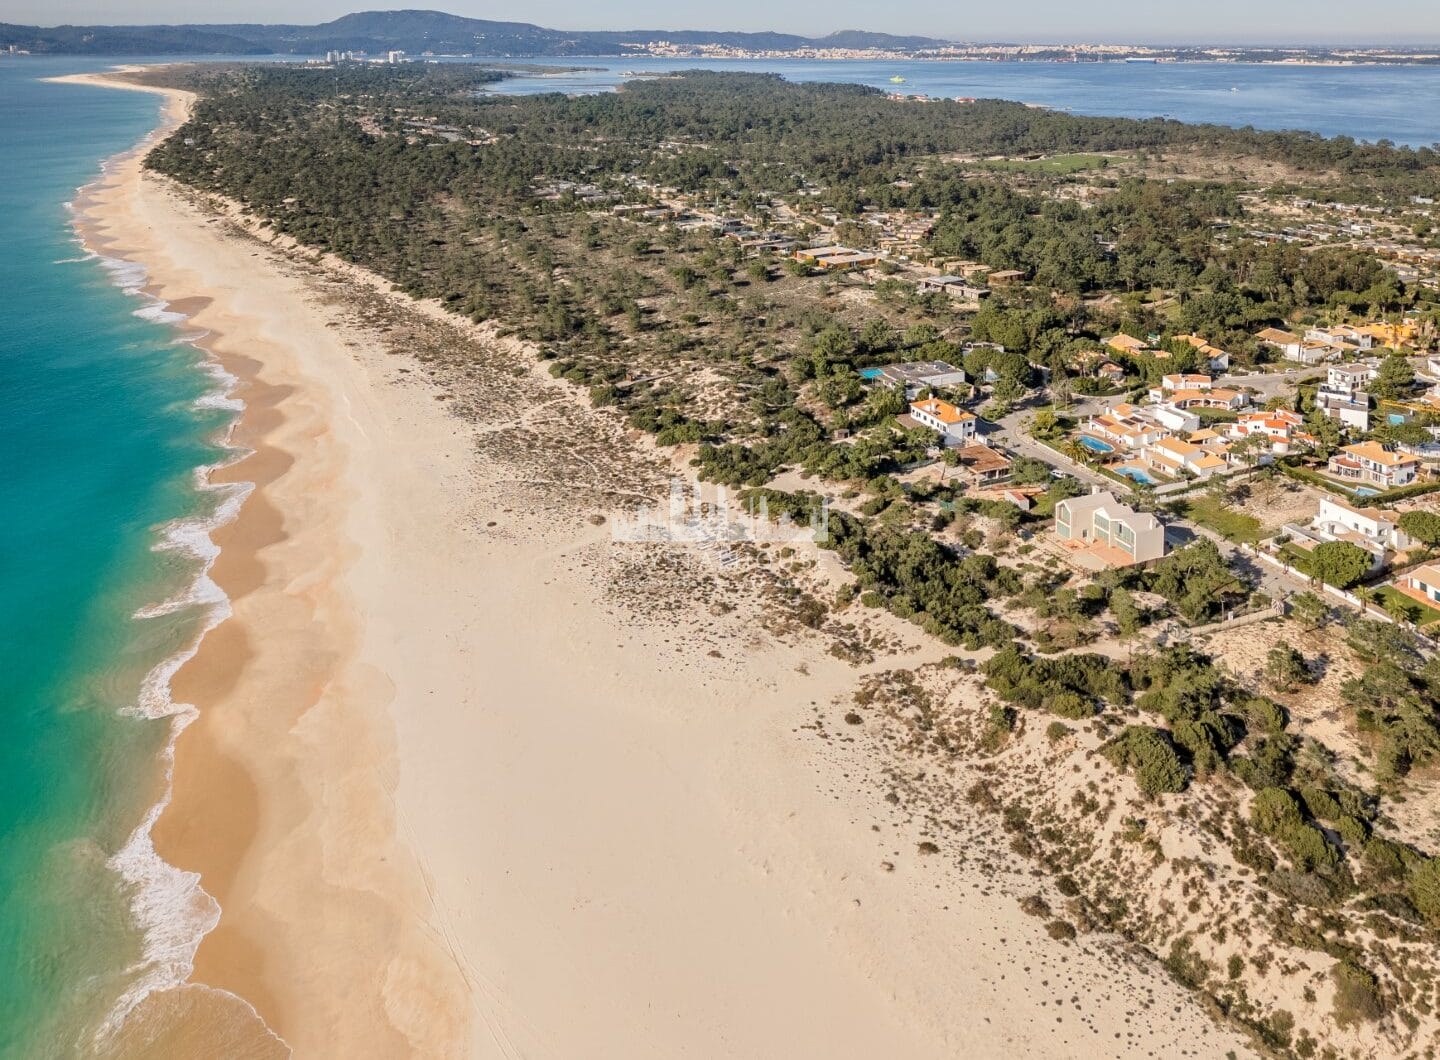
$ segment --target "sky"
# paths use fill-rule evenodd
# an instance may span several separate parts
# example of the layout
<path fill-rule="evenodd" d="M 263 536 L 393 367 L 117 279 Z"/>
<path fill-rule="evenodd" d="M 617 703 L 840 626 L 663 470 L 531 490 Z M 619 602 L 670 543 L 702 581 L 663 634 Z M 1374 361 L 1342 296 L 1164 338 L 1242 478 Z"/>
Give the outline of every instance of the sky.
<path fill-rule="evenodd" d="M 611 0 L 602 6 L 576 0 L 312 0 L 4 0 L 3 21 L 43 25 L 259 22 L 314 24 L 357 10 L 431 7 L 471 17 L 528 22 L 559 29 L 660 29 L 773 30 L 818 36 L 839 29 L 861 29 L 968 41 L 1186 43 L 1440 43 L 1440 1 L 1427 0 L 1207 0 L 1203 3 L 1173 4 L 1160 0 L 1025 0 L 1011 4 L 974 0 L 943 4 L 930 0 L 831 0 L 824 4 L 786 0 L 731 0 L 724 4 L 663 0 Z"/>

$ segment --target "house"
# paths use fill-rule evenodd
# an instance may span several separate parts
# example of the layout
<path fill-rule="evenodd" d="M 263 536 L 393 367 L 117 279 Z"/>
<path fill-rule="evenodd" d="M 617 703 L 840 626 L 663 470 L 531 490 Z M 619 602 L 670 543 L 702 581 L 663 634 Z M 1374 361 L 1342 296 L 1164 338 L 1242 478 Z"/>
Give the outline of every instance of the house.
<path fill-rule="evenodd" d="M 954 299 L 964 301 L 976 301 L 988 297 L 991 293 L 988 288 L 972 285 L 962 278 L 953 276 L 923 277 L 916 285 L 921 292 L 941 292 Z"/>
<path fill-rule="evenodd" d="M 1095 371 L 1095 375 L 1100 379 L 1112 385 L 1120 385 L 1124 383 L 1126 376 L 1125 369 L 1112 361 L 1105 361 Z"/>
<path fill-rule="evenodd" d="M 1228 469 L 1228 463 L 1225 458 L 1199 445 L 1173 437 L 1165 437 L 1144 448 L 1142 456 L 1155 470 L 1175 478 L 1183 477 L 1187 474 L 1204 479 Z"/>
<path fill-rule="evenodd" d="M 1121 403 L 1108 413 L 1092 416 L 1086 425 L 1085 432 L 1097 438 L 1126 449 L 1140 449 L 1167 435 L 1169 431 L 1141 410 L 1131 405 Z"/>
<path fill-rule="evenodd" d="M 1298 443 L 1313 444 L 1315 440 L 1313 436 L 1303 430 L 1304 419 L 1292 410 L 1274 409 L 1242 414 L 1235 423 L 1226 426 L 1227 437 L 1232 441 L 1239 441 L 1255 436 L 1264 436 L 1269 443 L 1264 462 L 1268 462 L 1268 457 L 1288 455 Z"/>
<path fill-rule="evenodd" d="M 978 486 L 987 485 L 1003 481 L 1010 476 L 1012 462 L 1007 456 L 982 443 L 972 443 L 961 448 L 955 453 L 960 472 L 974 484 Z"/>
<path fill-rule="evenodd" d="M 1148 344 L 1125 333 L 1121 333 L 1106 339 L 1106 345 L 1120 353 L 1134 355 L 1149 349 Z"/>
<path fill-rule="evenodd" d="M 1345 348 L 1322 342 L 1307 341 L 1300 343 L 1294 356 L 1287 354 L 1287 359 L 1295 361 L 1304 366 L 1311 367 L 1319 365 L 1343 355 L 1347 352 Z"/>
<path fill-rule="evenodd" d="M 1010 286 L 1024 282 L 1027 278 L 1027 273 L 1022 270 L 1000 270 L 990 272 L 987 276 L 987 283 L 992 287 Z"/>
<path fill-rule="evenodd" d="M 1255 337 L 1263 345 L 1279 351 L 1286 360 L 1298 360 L 1301 350 L 1301 339 L 1292 333 L 1272 327 L 1268 327 L 1258 332 Z"/>
<path fill-rule="evenodd" d="M 977 417 L 972 413 L 958 408 L 952 404 L 937 398 L 931 398 L 910 404 L 910 415 L 920 425 L 939 432 L 942 437 L 942 443 L 948 446 L 966 445 L 975 439 L 977 430 Z"/>
<path fill-rule="evenodd" d="M 1147 408 L 1145 412 L 1149 418 L 1172 432 L 1189 433 L 1198 429 L 1200 425 L 1199 417 L 1192 412 L 1167 403 Z"/>
<path fill-rule="evenodd" d="M 878 263 L 878 257 L 874 252 L 857 251 L 847 247 L 836 245 L 802 249 L 795 251 L 794 256 L 797 261 L 805 262 L 825 271 L 847 271 L 853 269 L 871 267 Z"/>
<path fill-rule="evenodd" d="M 1176 341 L 1186 343 L 1196 350 L 1202 361 L 1213 371 L 1225 371 L 1229 369 L 1230 363 L 1230 354 L 1212 345 L 1200 336 L 1193 334 L 1176 336 Z"/>
<path fill-rule="evenodd" d="M 1431 604 L 1440 603 L 1440 568 L 1434 565 L 1426 564 L 1407 573 L 1397 582 L 1397 586 L 1409 594 L 1418 596 Z"/>
<path fill-rule="evenodd" d="M 927 361 L 892 364 L 879 369 L 873 377 L 876 381 L 893 386 L 904 386 L 907 399 L 915 398 L 921 390 L 947 388 L 962 385 L 967 381 L 964 371 L 944 361 Z"/>
<path fill-rule="evenodd" d="M 1204 389 L 1184 389 L 1173 391 L 1167 395 L 1170 404 L 1182 409 L 1199 407 L 1204 408 L 1238 410 L 1248 405 L 1248 399 L 1245 394 L 1229 389 L 1208 387 Z"/>
<path fill-rule="evenodd" d="M 1334 541 L 1345 541 L 1363 549 L 1371 555 L 1371 573 L 1378 571 L 1394 553 L 1409 548 L 1413 542 L 1398 526 L 1394 513 L 1373 507 L 1361 508 L 1350 505 L 1337 498 L 1326 496 L 1321 501 L 1318 511 L 1309 524 L 1289 524 L 1284 528 L 1293 545 L 1307 552 L 1317 544 Z"/>
<path fill-rule="evenodd" d="M 1378 368 L 1361 362 L 1330 366 L 1327 370 L 1326 387 L 1331 390 L 1352 392 L 1365 389 L 1368 384 L 1378 377 Z"/>
<path fill-rule="evenodd" d="M 1311 525 L 1340 537 L 1347 531 L 1359 534 L 1383 548 L 1400 551 L 1410 548 L 1413 543 L 1409 536 L 1398 526 L 1398 513 L 1374 507 L 1356 507 L 1332 496 L 1325 496 Z"/>
<path fill-rule="evenodd" d="M 1176 373 L 1163 376 L 1161 389 L 1167 391 L 1176 391 L 1188 389 L 1195 390 L 1212 390 L 1213 381 L 1211 375 L 1195 373 Z"/>
<path fill-rule="evenodd" d="M 1307 330 L 1304 337 L 1307 342 L 1322 343 L 1333 347 L 1369 350 L 1375 346 L 1375 337 L 1369 332 L 1347 325 L 1330 328 L 1311 328 Z"/>
<path fill-rule="evenodd" d="M 1340 451 L 1330 459 L 1327 469 L 1329 473 L 1343 479 L 1359 481 L 1387 489 L 1405 485 L 1417 479 L 1419 463 L 1417 458 L 1399 452 L 1393 447 L 1372 440 L 1342 447 Z"/>
<path fill-rule="evenodd" d="M 1336 391 L 1323 387 L 1318 389 L 1315 398 L 1315 407 L 1328 418 L 1339 422 L 1344 426 L 1363 432 L 1369 430 L 1370 411 L 1369 400 L 1367 394 L 1348 391 Z"/>
<path fill-rule="evenodd" d="M 1087 552 L 1106 566 L 1121 567 L 1158 560 L 1164 556 L 1166 548 L 1164 528 L 1153 515 L 1136 511 L 1120 502 L 1108 491 L 1099 491 L 1086 496 L 1065 499 L 1057 504 L 1055 510 L 1055 532 L 1058 540 L 1075 550 Z"/>

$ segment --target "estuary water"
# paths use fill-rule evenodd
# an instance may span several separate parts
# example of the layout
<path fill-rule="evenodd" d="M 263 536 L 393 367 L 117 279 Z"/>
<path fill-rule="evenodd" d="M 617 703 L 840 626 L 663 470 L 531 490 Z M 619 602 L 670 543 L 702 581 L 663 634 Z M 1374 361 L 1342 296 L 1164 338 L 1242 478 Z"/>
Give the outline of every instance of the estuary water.
<path fill-rule="evenodd" d="M 1272 130 L 1302 130 L 1369 141 L 1387 140 L 1403 146 L 1430 146 L 1440 141 L 1440 65 L 1346 66 L 1206 63 L 1117 64 L 1113 63 L 729 59 L 574 59 L 589 70 L 512 79 L 493 86 L 498 93 L 523 94 L 552 91 L 585 93 L 614 90 L 632 72 L 649 75 L 698 68 L 777 73 L 790 80 L 858 83 L 884 90 L 942 98 L 995 98 L 1037 104 L 1078 114 L 1140 118 L 1166 117 L 1188 122 L 1207 122 Z"/>

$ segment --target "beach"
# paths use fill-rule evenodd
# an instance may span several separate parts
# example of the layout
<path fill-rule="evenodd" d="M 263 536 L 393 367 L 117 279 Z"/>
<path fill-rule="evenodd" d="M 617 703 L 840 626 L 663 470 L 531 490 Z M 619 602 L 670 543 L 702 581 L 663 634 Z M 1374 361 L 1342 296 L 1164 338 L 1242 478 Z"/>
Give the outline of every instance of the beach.
<path fill-rule="evenodd" d="M 447 322 L 438 306 L 407 306 L 382 283 L 253 233 L 142 169 L 138 152 L 116 162 L 76 205 L 90 247 L 147 267 L 150 292 L 207 334 L 201 345 L 233 376 L 244 408 L 232 442 L 251 453 L 213 478 L 255 484 L 235 520 L 212 535 L 220 551 L 211 573 L 233 609 L 173 680 L 172 697 L 199 710 L 176 744 L 171 800 L 152 833 L 163 859 L 198 876 L 221 916 L 199 945 L 189 983 L 149 995 L 109 1049 L 121 1055 L 604 1057 L 843 1057 L 1245 1055 L 1249 1049 L 1155 966 L 1098 935 L 1061 943 L 979 867 L 916 852 L 921 825 L 889 812 L 879 772 L 815 729 L 868 673 L 943 657 L 944 648 L 896 622 L 896 655 L 854 667 L 829 653 L 822 638 L 770 622 L 761 578 L 610 539 L 615 520 L 663 491 L 671 468 L 495 330 Z M 188 100 L 168 97 L 166 122 L 181 121 Z"/>

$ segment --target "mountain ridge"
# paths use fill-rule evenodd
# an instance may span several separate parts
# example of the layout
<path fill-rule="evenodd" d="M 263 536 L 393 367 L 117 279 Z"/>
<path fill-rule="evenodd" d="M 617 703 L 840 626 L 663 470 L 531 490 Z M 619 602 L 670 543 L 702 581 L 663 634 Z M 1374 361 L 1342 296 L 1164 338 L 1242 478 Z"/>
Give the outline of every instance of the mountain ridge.
<path fill-rule="evenodd" d="M 140 26 L 59 26 L 50 28 L 0 23 L 0 47 L 13 46 L 39 54 L 154 54 L 315 55 L 334 50 L 379 53 L 392 50 L 501 57 L 638 54 L 648 45 L 663 41 L 684 45 L 712 45 L 757 51 L 795 51 L 811 48 L 836 48 L 914 51 L 951 43 L 937 38 L 893 35 L 859 30 L 841 30 L 819 38 L 774 32 L 679 30 L 563 31 L 527 23 L 474 19 L 434 10 L 404 9 L 354 12 L 314 26 L 276 24 L 192 24 Z"/>

